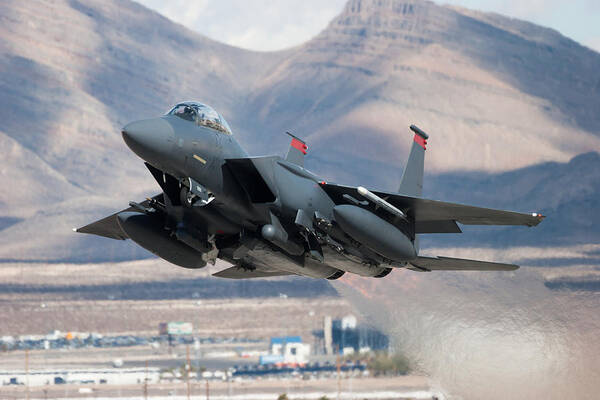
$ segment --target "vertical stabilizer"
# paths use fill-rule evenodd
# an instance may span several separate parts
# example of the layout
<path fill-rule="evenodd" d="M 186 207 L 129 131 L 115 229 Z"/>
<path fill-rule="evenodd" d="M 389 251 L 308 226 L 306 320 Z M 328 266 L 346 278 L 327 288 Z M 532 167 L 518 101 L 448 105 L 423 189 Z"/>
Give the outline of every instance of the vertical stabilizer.
<path fill-rule="evenodd" d="M 414 141 L 412 145 L 407 163 L 403 174 L 398 192 L 403 195 L 419 197 L 422 196 L 424 167 L 424 160 L 427 141 L 429 136 L 415 125 L 411 125 L 410 129 L 415 133 L 414 137 Z"/>
<path fill-rule="evenodd" d="M 303 167 L 304 165 L 304 158 L 307 152 L 308 148 L 304 141 L 290 133 L 286 132 L 292 138 L 288 152 L 286 156 L 286 161 L 296 164 Z"/>

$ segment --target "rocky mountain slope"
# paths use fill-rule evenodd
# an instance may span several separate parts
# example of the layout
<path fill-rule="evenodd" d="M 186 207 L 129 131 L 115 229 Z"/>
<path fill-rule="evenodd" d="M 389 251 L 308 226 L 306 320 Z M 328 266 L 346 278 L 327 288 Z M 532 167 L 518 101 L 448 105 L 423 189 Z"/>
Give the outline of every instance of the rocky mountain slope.
<path fill-rule="evenodd" d="M 416 123 L 431 134 L 426 164 L 438 198 L 476 203 L 480 200 L 501 208 L 560 210 L 560 218 L 586 223 L 597 198 L 598 178 L 593 174 L 581 181 L 582 171 L 569 167 L 577 160 L 578 168 L 598 164 L 593 154 L 564 164 L 580 153 L 600 150 L 600 77 L 600 55 L 551 30 L 498 15 L 436 5 L 424 0 L 384 1 L 354 0 L 315 38 L 301 46 L 281 52 L 261 53 L 242 50 L 207 39 L 131 1 L 41 1 L 33 3 L 10 0 L 0 3 L 0 146 L 3 156 L 0 171 L 0 259 L 84 261 L 137 258 L 148 254 L 126 244 L 72 234 L 70 230 L 158 190 L 139 159 L 129 152 L 119 135 L 120 127 L 128 121 L 158 115 L 181 99 L 196 99 L 209 103 L 226 116 L 240 141 L 254 154 L 283 153 L 288 143 L 283 131 L 289 130 L 309 140 L 308 167 L 334 181 L 395 190 L 410 143 L 409 123 Z M 558 235 L 579 243 L 594 239 L 572 234 L 580 229 L 576 223 Z M 560 170 L 562 182 L 577 182 L 582 190 L 564 190 L 565 186 L 553 182 L 554 170 Z M 502 242 L 502 238 L 491 238 L 490 246 Z"/>
<path fill-rule="evenodd" d="M 269 132 L 257 146 L 272 141 L 282 129 L 288 128 L 308 137 L 312 153 L 324 170 L 338 169 L 351 158 L 356 166 L 348 168 L 348 174 L 339 174 L 340 180 L 348 180 L 357 174 L 358 166 L 400 167 L 410 141 L 406 126 L 414 122 L 431 134 L 428 171 L 467 170 L 503 171 L 550 160 L 567 161 L 575 154 L 599 148 L 600 120 L 596 111 L 599 103 L 600 79 L 596 71 L 600 63 L 600 55 L 548 29 L 495 15 L 480 14 L 460 9 L 443 7 L 426 1 L 349 1 L 343 11 L 320 35 L 297 50 L 251 94 L 246 110 L 251 112 L 246 119 L 252 122 L 258 114 L 258 131 Z M 379 177 L 380 170 L 373 169 L 358 176 L 380 184 L 389 184 L 387 179 Z"/>

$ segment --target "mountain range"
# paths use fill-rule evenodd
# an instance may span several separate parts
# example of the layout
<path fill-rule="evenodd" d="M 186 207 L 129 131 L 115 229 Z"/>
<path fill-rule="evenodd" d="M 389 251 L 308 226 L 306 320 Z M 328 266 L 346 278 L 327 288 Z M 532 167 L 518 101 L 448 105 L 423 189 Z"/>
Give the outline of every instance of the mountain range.
<path fill-rule="evenodd" d="M 159 191 L 140 160 L 123 144 L 119 130 L 128 121 L 160 115 L 180 100 L 197 100 L 213 105 L 229 122 L 237 138 L 254 155 L 283 153 L 287 146 L 286 129 L 305 139 L 310 147 L 306 167 L 332 181 L 395 191 L 412 138 L 407 128 L 413 122 L 430 134 L 426 165 L 425 195 L 439 199 L 524 211 L 541 211 L 550 217 L 537 229 L 497 229 L 461 237 L 436 237 L 443 245 L 460 245 L 461 239 L 487 246 L 507 246 L 525 242 L 549 245 L 597 242 L 600 169 L 600 55 L 550 29 L 500 15 L 435 4 L 424 0 L 351 0 L 321 33 L 303 45 L 277 52 L 252 52 L 213 41 L 131 1 L 83 1 L 73 0 L 28 2 L 9 0 L 0 3 L 0 146 L 3 156 L 0 172 L 0 259 L 7 261 L 105 261 L 146 257 L 150 254 L 130 244 L 73 234 L 70 230 Z"/>

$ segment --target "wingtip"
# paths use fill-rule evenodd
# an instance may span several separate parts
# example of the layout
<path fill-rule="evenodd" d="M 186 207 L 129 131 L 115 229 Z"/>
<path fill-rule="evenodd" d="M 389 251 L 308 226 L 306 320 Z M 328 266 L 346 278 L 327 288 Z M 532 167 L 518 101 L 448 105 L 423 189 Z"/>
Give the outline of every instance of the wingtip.
<path fill-rule="evenodd" d="M 530 226 L 536 226 L 543 221 L 546 217 L 546 216 L 540 213 L 535 213 L 535 212 L 530 214 L 534 219 L 535 217 L 535 223 L 531 224 Z"/>

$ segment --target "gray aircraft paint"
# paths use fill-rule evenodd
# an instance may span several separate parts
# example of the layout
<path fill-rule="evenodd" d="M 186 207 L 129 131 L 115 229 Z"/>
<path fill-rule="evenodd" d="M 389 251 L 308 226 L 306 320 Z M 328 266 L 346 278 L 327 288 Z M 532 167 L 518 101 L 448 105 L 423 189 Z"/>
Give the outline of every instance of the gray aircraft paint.
<path fill-rule="evenodd" d="M 179 104 L 165 116 L 126 124 L 122 131 L 125 142 L 146 164 L 163 191 L 160 195 L 77 230 L 116 239 L 130 239 L 171 263 L 188 268 L 199 268 L 218 257 L 235 265 L 214 275 L 234 279 L 296 274 L 316 278 L 337 279 L 346 272 L 373 277 L 385 277 L 393 268 L 404 267 L 417 271 L 448 270 L 512 270 L 519 267 L 513 265 L 446 258 L 418 257 L 418 233 L 461 232 L 456 223 L 493 225 L 500 224 L 535 226 L 544 218 L 537 214 L 524 214 L 421 199 L 425 152 L 428 135 L 413 125 L 414 140 L 398 193 L 375 192 L 332 184 L 304 168 L 304 158 L 308 145 L 291 133 L 291 144 L 285 159 L 278 156 L 249 157 L 237 141 L 222 117 L 209 107 L 200 103 L 187 102 Z"/>

